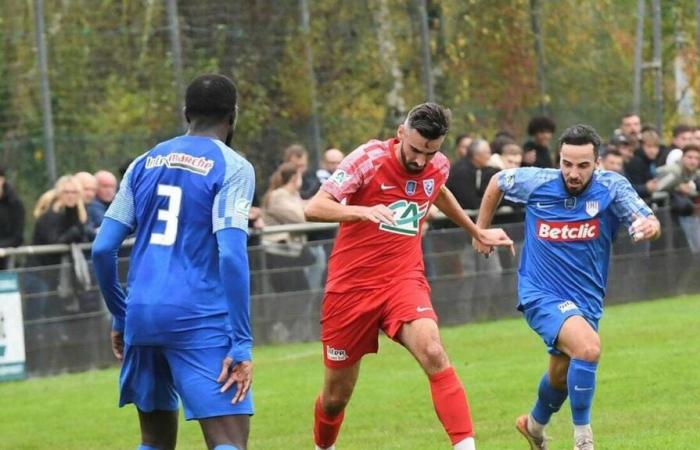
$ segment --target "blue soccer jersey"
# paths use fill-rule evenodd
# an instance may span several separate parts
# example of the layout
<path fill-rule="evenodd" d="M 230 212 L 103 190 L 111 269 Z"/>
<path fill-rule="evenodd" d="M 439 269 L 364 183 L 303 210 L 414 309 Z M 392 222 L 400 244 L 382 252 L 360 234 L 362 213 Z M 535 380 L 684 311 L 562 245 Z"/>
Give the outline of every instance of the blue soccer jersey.
<path fill-rule="evenodd" d="M 220 141 L 201 136 L 181 136 L 160 144 L 134 161 L 125 174 L 118 193 L 105 216 L 128 226 L 136 235 L 128 278 L 125 324 L 116 323 L 121 319 L 115 316 L 115 330 L 123 325 L 125 342 L 130 345 L 160 345 L 175 348 L 207 348 L 231 345 L 231 328 L 224 289 L 220 274 L 216 232 L 226 228 L 238 228 L 247 232 L 248 214 L 254 192 L 254 170 L 250 163 Z M 242 318 L 245 333 L 250 335 L 249 318 Z"/>
<path fill-rule="evenodd" d="M 653 213 L 636 193 L 628 181 L 617 173 L 606 171 L 595 171 L 591 181 L 584 191 L 577 195 L 569 194 L 560 170 L 534 168 L 506 169 L 497 175 L 498 186 L 505 194 L 506 199 L 526 205 L 525 240 L 520 262 L 518 286 L 519 298 L 519 309 L 526 309 L 528 304 L 550 296 L 572 300 L 585 315 L 593 319 L 600 319 L 606 288 L 610 253 L 613 240 L 620 223 L 629 226 L 636 216 L 645 217 Z"/>

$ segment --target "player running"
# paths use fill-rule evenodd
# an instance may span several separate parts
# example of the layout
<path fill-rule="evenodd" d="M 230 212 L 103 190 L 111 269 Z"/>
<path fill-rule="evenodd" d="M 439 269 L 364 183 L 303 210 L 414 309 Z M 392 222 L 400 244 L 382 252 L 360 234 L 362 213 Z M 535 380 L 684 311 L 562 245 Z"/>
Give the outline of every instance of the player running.
<path fill-rule="evenodd" d="M 187 87 L 185 114 L 189 126 L 187 134 L 159 144 L 133 162 L 125 174 L 118 193 L 109 209 L 93 247 L 93 258 L 98 281 L 107 305 L 113 316 L 112 346 L 116 357 L 123 363 L 120 378 L 120 406 L 133 402 L 138 409 L 142 439 L 139 449 L 173 449 L 176 443 L 178 414 L 178 396 L 183 400 L 186 420 L 199 419 L 207 448 L 219 450 L 246 450 L 249 428 L 249 418 L 253 413 L 252 394 L 249 390 L 252 378 L 252 342 L 249 311 L 249 275 L 246 246 L 248 215 L 254 189 L 254 171 L 250 164 L 229 147 L 237 113 L 237 94 L 235 86 L 228 78 L 218 75 L 202 75 Z M 117 252 L 122 241 L 131 233 L 136 234 L 128 280 L 128 295 L 120 288 L 117 272 Z"/>
<path fill-rule="evenodd" d="M 403 124 L 399 126 L 396 138 L 385 141 L 371 140 L 351 153 L 307 205 L 305 212 L 308 220 L 342 222 L 330 260 L 321 317 L 325 370 L 324 386 L 316 402 L 314 420 L 314 438 L 317 449 L 333 449 L 349 401 L 359 373 L 360 361 L 365 353 L 377 353 L 379 329 L 406 347 L 416 359 L 428 376 L 435 410 L 456 450 L 474 449 L 472 422 L 464 389 L 442 346 L 425 276 L 421 248 L 421 231 L 428 209 L 433 204 L 483 244 L 483 251 L 490 252 L 493 246 L 512 246 L 512 242 L 501 229 L 482 230 L 466 216 L 453 196 L 444 186 L 449 172 L 449 161 L 439 151 L 449 127 L 449 111 L 434 103 L 425 103 L 412 108 Z"/>
<path fill-rule="evenodd" d="M 660 234 L 659 222 L 625 178 L 614 172 L 594 170 L 601 141 L 594 129 L 585 125 L 575 125 L 564 131 L 559 141 L 561 170 L 530 168 L 504 170 L 492 178 L 483 198 L 477 224 L 482 227 L 488 226 L 503 195 L 509 200 L 526 204 L 525 240 L 519 271 L 519 310 L 523 312 L 529 325 L 544 341 L 550 354 L 549 368 L 540 381 L 537 400 L 530 414 L 519 417 L 515 425 L 529 442 L 531 449 L 547 449 L 547 439 L 543 431 L 551 417 L 569 396 L 574 427 L 575 450 L 593 450 L 593 437 L 590 422 L 590 415 L 596 382 L 596 371 L 600 353 L 600 340 L 597 332 L 605 295 L 611 246 L 619 225 L 624 222 L 635 241 L 656 239 Z M 479 241 L 473 241 L 474 247 L 481 252 L 487 250 Z"/>

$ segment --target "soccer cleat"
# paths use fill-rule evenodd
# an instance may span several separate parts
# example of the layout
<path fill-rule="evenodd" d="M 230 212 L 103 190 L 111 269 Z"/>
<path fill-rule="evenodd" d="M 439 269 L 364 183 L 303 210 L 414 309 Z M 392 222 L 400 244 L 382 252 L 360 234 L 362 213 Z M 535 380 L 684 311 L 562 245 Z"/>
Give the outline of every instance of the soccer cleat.
<path fill-rule="evenodd" d="M 519 432 L 525 437 L 529 444 L 531 450 L 547 450 L 548 448 L 547 443 L 548 437 L 544 435 L 542 437 L 538 437 L 531 435 L 529 431 L 527 426 L 528 420 L 528 415 L 523 415 L 518 417 L 516 421 L 516 427 Z"/>
<path fill-rule="evenodd" d="M 574 450 L 594 450 L 594 448 L 592 436 L 581 436 L 576 439 L 575 443 Z"/>

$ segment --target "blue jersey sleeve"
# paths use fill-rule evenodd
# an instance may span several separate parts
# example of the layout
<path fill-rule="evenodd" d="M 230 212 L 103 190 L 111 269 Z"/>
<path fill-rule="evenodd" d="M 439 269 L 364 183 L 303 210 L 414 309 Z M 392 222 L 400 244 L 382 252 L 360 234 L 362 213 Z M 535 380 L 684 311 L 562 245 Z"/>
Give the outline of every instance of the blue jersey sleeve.
<path fill-rule="evenodd" d="M 610 187 L 614 194 L 614 199 L 611 205 L 611 210 L 625 226 L 630 226 L 637 216 L 644 217 L 654 214 L 653 212 L 635 190 L 628 180 L 621 175 L 610 172 L 605 174 L 610 178 Z"/>
<path fill-rule="evenodd" d="M 129 231 L 133 232 L 135 228 L 136 224 L 134 194 L 132 189 L 131 182 L 135 165 L 142 158 L 139 158 L 130 165 L 125 173 L 120 185 L 119 189 L 113 201 L 104 216 L 117 221 L 128 227 Z"/>
<path fill-rule="evenodd" d="M 212 209 L 212 224 L 214 233 L 226 228 L 238 228 L 248 233 L 248 218 L 255 188 L 255 176 L 253 167 L 245 160 L 237 164 L 227 163 L 226 170 L 222 187 L 216 195 Z"/>
<path fill-rule="evenodd" d="M 518 168 L 503 170 L 496 175 L 498 188 L 504 193 L 507 200 L 519 203 L 527 203 L 528 199 L 533 191 L 543 184 L 559 176 L 559 171 L 554 169 L 546 169 L 531 167 L 525 168 Z"/>
<path fill-rule="evenodd" d="M 95 273 L 101 291 L 107 306 L 113 317 L 113 331 L 124 332 L 126 308 L 126 294 L 119 283 L 118 268 L 118 251 L 122 243 L 131 230 L 124 224 L 108 218 L 103 222 L 92 248 L 92 256 Z"/>
<path fill-rule="evenodd" d="M 229 318 L 232 330 L 232 347 L 228 354 L 233 359 L 234 363 L 252 360 L 252 336 L 250 320 L 250 282 L 247 252 L 247 234 L 241 230 L 233 228 L 228 228 L 216 233 L 219 251 L 219 268 L 225 292 Z"/>

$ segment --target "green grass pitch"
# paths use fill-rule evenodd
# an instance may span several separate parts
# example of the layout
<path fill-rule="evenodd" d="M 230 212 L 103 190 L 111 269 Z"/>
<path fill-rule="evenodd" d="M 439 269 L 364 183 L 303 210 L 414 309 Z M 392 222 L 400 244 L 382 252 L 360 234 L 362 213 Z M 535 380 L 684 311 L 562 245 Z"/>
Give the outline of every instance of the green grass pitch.
<path fill-rule="evenodd" d="M 598 385 L 592 418 L 597 448 L 618 450 L 635 449 L 699 449 L 700 441 L 700 296 L 689 296 L 608 308 L 601 324 L 603 354 L 598 373 Z M 117 369 L 0 384 L 0 449 L 135 449 L 139 442 L 137 419 L 133 407 L 117 409 Z M 448 353 L 468 391 L 480 450 L 527 449 L 524 441 L 514 429 L 514 418 L 530 409 L 539 379 L 548 361 L 544 346 L 521 318 L 442 329 L 442 336 Z M 447 449 L 451 447 L 432 408 L 427 381 L 414 360 L 402 347 L 382 338 L 379 355 L 367 356 L 336 447 L 340 450 Z M 311 437 L 313 403 L 322 381 L 321 347 L 318 343 L 259 347 L 255 353 L 254 389 L 257 414 L 252 419 L 250 450 L 301 450 L 313 448 Z M 572 448 L 569 406 L 567 402 L 549 427 L 554 450 Z M 178 449 L 204 448 L 197 422 L 181 422 Z"/>

